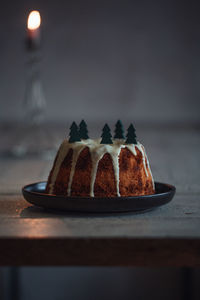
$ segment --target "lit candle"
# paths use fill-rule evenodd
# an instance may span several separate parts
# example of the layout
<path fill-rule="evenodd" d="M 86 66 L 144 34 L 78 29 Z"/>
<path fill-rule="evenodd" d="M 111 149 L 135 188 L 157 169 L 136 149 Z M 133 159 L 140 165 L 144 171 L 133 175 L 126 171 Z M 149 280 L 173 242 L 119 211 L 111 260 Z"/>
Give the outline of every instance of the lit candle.
<path fill-rule="evenodd" d="M 33 50 L 38 48 L 40 43 L 40 31 L 41 19 L 39 11 L 31 11 L 28 17 L 27 24 L 27 35 L 28 33 L 27 40 L 27 46 L 29 50 Z"/>

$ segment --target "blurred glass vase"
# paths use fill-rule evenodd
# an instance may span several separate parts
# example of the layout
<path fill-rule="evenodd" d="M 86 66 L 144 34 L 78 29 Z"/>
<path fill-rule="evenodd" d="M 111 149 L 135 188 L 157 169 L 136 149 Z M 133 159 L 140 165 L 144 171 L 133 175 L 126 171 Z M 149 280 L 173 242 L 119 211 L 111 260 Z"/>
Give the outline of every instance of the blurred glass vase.
<path fill-rule="evenodd" d="M 43 123 L 45 116 L 46 102 L 45 98 L 39 70 L 39 56 L 33 55 L 32 54 L 28 63 L 28 73 L 26 87 L 25 91 L 24 106 L 24 116 L 27 122 L 28 123 L 32 125 L 37 125 Z"/>
<path fill-rule="evenodd" d="M 27 76 L 24 99 L 22 106 L 23 116 L 21 127 L 18 133 L 17 140 L 12 150 L 12 155 L 17 157 L 32 156 L 41 156 L 48 159 L 55 155 L 56 147 L 57 146 L 54 138 L 49 131 L 45 123 L 45 114 L 47 106 L 40 74 L 40 58 L 39 51 L 35 50 L 29 52 L 29 59 L 27 65 Z"/>

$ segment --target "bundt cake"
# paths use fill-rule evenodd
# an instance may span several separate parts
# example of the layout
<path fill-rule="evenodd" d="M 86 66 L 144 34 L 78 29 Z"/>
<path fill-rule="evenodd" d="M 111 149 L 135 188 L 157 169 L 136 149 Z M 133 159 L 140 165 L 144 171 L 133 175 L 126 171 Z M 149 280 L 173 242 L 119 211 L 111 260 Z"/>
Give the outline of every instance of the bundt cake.
<path fill-rule="evenodd" d="M 49 194 L 80 197 L 101 197 L 132 196 L 154 194 L 155 192 L 153 179 L 148 160 L 143 145 L 136 141 L 136 135 L 131 136 L 131 131 L 134 127 L 131 125 L 128 130 L 127 140 L 124 139 L 122 130 L 117 132 L 112 140 L 109 127 L 105 125 L 103 130 L 102 139 L 89 139 L 87 133 L 87 129 L 84 130 L 80 125 L 79 129 L 74 122 L 71 127 L 71 134 L 70 138 L 63 141 L 58 151 L 52 168 L 49 175 L 47 183 L 46 192 Z"/>

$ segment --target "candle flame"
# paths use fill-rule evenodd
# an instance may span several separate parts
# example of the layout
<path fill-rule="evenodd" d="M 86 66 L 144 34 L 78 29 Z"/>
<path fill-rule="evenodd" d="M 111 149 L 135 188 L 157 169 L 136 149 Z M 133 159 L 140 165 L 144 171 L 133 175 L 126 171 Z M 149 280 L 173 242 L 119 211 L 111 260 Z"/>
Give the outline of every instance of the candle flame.
<path fill-rule="evenodd" d="M 41 19 L 39 11 L 31 11 L 28 17 L 27 25 L 28 29 L 33 30 L 34 30 L 40 27 L 41 21 Z"/>

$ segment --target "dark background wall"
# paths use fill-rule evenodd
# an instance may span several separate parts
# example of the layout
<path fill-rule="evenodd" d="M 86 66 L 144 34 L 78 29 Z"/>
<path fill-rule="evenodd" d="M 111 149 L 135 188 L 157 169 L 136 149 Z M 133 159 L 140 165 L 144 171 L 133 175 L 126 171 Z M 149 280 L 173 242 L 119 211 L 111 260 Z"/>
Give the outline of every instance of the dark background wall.
<path fill-rule="evenodd" d="M 27 57 L 24 44 L 26 21 L 28 12 L 33 9 L 40 10 L 42 18 L 42 30 L 43 36 L 42 51 L 43 59 L 41 65 L 42 76 L 47 102 L 46 116 L 48 121 L 64 120 L 78 120 L 83 117 L 89 121 L 115 120 L 117 118 L 141 121 L 195 121 L 199 120 L 200 72 L 200 30 L 199 7 L 198 1 L 130 1 L 99 0 L 51 1 L 21 1 L 1 2 L 0 18 L 1 22 L 0 31 L 1 40 L 0 45 L 0 121 L 7 121 L 22 118 L 26 71 L 26 64 Z"/>

